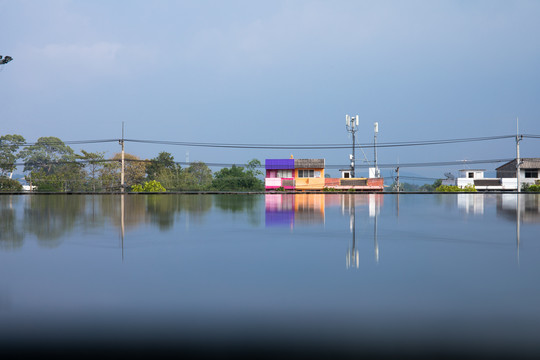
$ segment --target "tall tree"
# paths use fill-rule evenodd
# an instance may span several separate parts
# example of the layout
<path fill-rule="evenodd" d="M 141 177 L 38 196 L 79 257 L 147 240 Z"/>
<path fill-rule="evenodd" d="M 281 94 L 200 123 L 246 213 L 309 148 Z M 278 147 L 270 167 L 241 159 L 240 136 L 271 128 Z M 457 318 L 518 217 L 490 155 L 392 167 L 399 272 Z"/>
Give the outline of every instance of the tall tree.
<path fill-rule="evenodd" d="M 5 135 L 0 137 L 0 177 L 11 177 L 11 173 L 15 170 L 16 166 L 15 164 L 18 157 L 18 150 L 25 142 L 24 136 L 14 134 L 12 135 Z"/>
<path fill-rule="evenodd" d="M 104 152 L 98 152 L 92 153 L 81 149 L 81 154 L 75 156 L 84 162 L 84 166 L 87 170 L 90 189 L 95 192 L 97 187 L 99 174 L 99 170 L 103 167 L 104 163 Z"/>
<path fill-rule="evenodd" d="M 166 152 L 160 152 L 156 158 L 151 159 L 151 161 L 146 167 L 146 172 L 148 179 L 152 180 L 156 180 L 157 173 L 158 174 L 166 169 L 168 169 L 172 171 L 176 171 L 178 165 L 174 161 L 174 157 L 170 153 Z"/>
<path fill-rule="evenodd" d="M 200 189 L 204 188 L 208 186 L 212 183 L 212 172 L 210 168 L 203 162 L 193 162 L 187 169 L 187 173 L 191 174 L 196 184 Z"/>
<path fill-rule="evenodd" d="M 135 155 L 124 153 L 125 163 L 125 177 L 124 179 L 126 188 L 129 188 L 134 185 L 142 184 L 145 179 L 146 173 L 146 162 Z M 112 189 L 116 189 L 120 186 L 121 174 L 121 154 L 117 153 L 113 157 L 111 162 L 105 166 L 102 172 L 102 178 Z"/>
<path fill-rule="evenodd" d="M 65 144 L 63 141 L 56 137 L 40 137 L 35 144 L 28 147 L 24 150 L 20 152 L 20 157 L 24 160 L 25 164 L 24 171 L 42 171 L 47 175 L 51 175 L 58 169 L 63 162 L 75 161 L 75 154 L 72 148 Z"/>

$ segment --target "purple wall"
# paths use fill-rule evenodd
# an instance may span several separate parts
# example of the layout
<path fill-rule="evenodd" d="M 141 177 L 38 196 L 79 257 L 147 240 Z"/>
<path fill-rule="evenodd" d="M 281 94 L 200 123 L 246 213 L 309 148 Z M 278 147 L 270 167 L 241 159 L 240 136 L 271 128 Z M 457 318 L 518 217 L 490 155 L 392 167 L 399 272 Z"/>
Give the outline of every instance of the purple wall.
<path fill-rule="evenodd" d="M 265 162 L 265 168 L 268 169 L 294 169 L 294 159 L 266 159 Z"/>

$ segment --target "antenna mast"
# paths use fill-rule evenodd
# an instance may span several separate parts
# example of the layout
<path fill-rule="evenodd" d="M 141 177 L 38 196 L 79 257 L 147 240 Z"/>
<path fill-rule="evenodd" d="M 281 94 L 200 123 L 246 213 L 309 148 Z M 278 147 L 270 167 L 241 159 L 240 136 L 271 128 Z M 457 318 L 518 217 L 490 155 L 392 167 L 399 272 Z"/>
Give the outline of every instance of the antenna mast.
<path fill-rule="evenodd" d="M 350 155 L 351 165 L 351 178 L 355 178 L 355 134 L 358 128 L 359 122 L 359 115 L 353 116 L 346 115 L 346 130 L 352 134 L 352 154 Z"/>

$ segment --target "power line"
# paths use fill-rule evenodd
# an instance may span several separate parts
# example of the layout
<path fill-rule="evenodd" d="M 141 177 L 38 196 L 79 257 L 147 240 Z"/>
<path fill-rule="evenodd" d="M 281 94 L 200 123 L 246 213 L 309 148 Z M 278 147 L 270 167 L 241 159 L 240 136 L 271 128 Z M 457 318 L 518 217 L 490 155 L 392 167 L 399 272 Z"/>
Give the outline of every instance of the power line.
<path fill-rule="evenodd" d="M 405 163 L 393 164 L 395 163 L 379 164 L 377 166 L 383 168 L 408 167 L 424 167 L 449 166 L 482 164 L 499 163 L 506 163 L 515 159 L 504 158 L 506 159 L 463 160 L 449 161 L 427 162 Z M 99 160 L 60 161 L 44 161 L 25 163 L 14 163 L 15 166 L 22 166 L 28 164 L 33 166 L 79 164 L 114 163 L 119 163 L 121 159 L 101 159 Z M 249 164 L 233 163 L 223 163 L 201 162 L 205 165 L 212 167 L 229 167 L 236 166 L 247 167 Z M 326 164 L 324 168 L 331 169 L 340 169 L 349 166 L 345 164 Z M 156 160 L 142 159 L 125 159 L 126 162 L 156 163 Z M 195 164 L 200 162 L 173 162 L 174 164 L 188 166 Z M 254 168 L 265 168 L 265 165 L 261 164 L 262 165 L 255 165 Z M 369 168 L 371 165 L 357 165 L 361 168 Z"/>
<path fill-rule="evenodd" d="M 250 149 L 287 149 L 291 150 L 300 149 L 348 149 L 350 144 L 339 143 L 321 144 L 269 144 L 231 143 L 198 142 L 180 141 L 155 140 L 137 139 L 123 139 L 124 142 L 141 143 L 163 145 L 198 147 L 231 148 Z M 392 147 L 438 145 L 471 142 L 489 141 L 505 139 L 514 139 L 516 135 L 500 135 L 498 136 L 463 138 L 428 140 L 397 142 L 380 142 L 375 145 L 372 143 L 357 143 L 356 146 L 360 148 L 373 148 L 374 146 L 378 148 Z M 122 139 L 93 139 L 89 140 L 55 141 L 27 142 L 18 145 L 23 147 L 32 146 L 39 144 L 50 145 L 75 145 L 105 143 L 120 142 Z M 538 139 L 540 135 L 531 134 L 523 135 L 524 138 Z M 0 141 L 0 146 L 10 146 L 10 144 L 3 144 Z"/>

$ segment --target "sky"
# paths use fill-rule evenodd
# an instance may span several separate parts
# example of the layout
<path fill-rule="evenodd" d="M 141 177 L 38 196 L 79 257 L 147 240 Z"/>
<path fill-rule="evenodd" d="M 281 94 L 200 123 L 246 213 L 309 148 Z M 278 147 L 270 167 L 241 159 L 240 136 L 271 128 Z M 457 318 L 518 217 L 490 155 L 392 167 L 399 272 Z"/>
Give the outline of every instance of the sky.
<path fill-rule="evenodd" d="M 516 118 L 520 133 L 540 135 L 540 1 L 301 1 L 245 1 L 33 0 L 0 0 L 0 55 L 14 57 L 12 62 L 0 67 L 0 135 L 21 134 L 29 143 L 48 135 L 67 141 L 120 139 L 123 123 L 125 139 L 185 142 L 271 144 L 351 144 L 352 140 L 345 127 L 345 115 L 359 115 L 360 119 L 356 140 L 360 145 L 374 143 L 374 122 L 379 122 L 378 143 L 466 138 L 516 134 Z M 348 166 L 350 149 L 273 150 L 192 147 L 126 142 L 126 152 L 149 159 L 166 150 L 178 161 L 202 161 L 210 163 L 243 164 L 252 159 L 281 158 L 326 158 L 326 164 Z M 378 148 L 377 157 L 379 165 L 514 158 L 516 154 L 515 138 L 489 141 L 426 146 Z M 491 170 L 502 164 L 411 167 L 403 171 L 436 178 L 465 167 Z M 109 158 L 121 150 L 118 142 L 73 145 L 74 150 L 104 151 Z M 520 144 L 521 157 L 540 157 L 540 139 L 525 138 Z M 373 148 L 357 149 L 357 164 L 374 162 Z M 382 176 L 392 176 L 393 168 L 381 168 Z M 360 169 L 360 175 L 367 176 L 367 169 Z M 329 170 L 330 175 L 338 176 L 337 170 Z"/>

